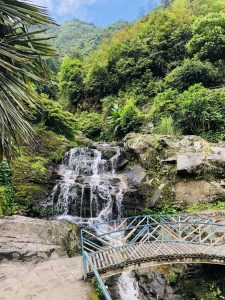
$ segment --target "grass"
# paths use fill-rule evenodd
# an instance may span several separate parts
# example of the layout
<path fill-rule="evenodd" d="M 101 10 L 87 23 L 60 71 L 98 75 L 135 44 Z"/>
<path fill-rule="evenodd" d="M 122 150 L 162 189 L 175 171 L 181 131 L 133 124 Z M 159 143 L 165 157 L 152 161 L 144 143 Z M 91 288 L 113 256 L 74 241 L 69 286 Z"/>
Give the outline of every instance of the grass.
<path fill-rule="evenodd" d="M 210 211 L 210 212 L 220 210 L 225 210 L 225 201 L 219 201 L 217 202 L 205 204 L 197 204 L 189 206 L 186 210 L 186 212 L 190 212 L 189 213 L 193 212 Z"/>
<path fill-rule="evenodd" d="M 155 127 L 155 133 L 162 135 L 172 135 L 177 136 L 181 134 L 181 133 L 176 127 L 174 124 L 174 121 L 172 117 L 170 116 L 169 116 L 161 119 L 160 123 Z"/>

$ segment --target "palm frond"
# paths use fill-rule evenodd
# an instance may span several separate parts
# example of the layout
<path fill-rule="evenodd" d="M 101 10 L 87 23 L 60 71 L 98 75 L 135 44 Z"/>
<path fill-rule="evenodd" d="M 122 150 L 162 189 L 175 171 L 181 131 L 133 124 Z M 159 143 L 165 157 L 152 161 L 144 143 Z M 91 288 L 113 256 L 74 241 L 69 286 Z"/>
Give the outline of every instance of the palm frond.
<path fill-rule="evenodd" d="M 33 133 L 31 127 L 28 122 L 32 115 L 31 111 L 34 108 L 37 97 L 33 87 L 33 83 L 49 81 L 50 74 L 42 58 L 47 58 L 55 55 L 50 43 L 50 38 L 45 35 L 45 30 L 39 27 L 53 22 L 46 10 L 42 8 L 24 1 L 12 0 L 0 0 L 0 159 L 4 155 L 9 159 L 12 157 L 14 145 L 31 141 Z"/>

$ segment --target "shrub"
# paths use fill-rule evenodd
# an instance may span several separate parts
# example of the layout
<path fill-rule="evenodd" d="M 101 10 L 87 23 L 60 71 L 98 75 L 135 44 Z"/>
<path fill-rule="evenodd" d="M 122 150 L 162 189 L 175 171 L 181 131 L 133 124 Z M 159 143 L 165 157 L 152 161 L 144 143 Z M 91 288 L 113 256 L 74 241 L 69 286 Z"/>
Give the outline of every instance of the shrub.
<path fill-rule="evenodd" d="M 82 62 L 78 59 L 72 59 L 67 56 L 65 56 L 62 63 L 60 72 L 59 73 L 59 95 L 64 102 L 70 107 L 77 106 L 84 98 L 84 82 L 83 84 L 84 78 L 82 64 Z"/>
<path fill-rule="evenodd" d="M 222 11 L 219 13 L 211 13 L 198 19 L 193 23 L 192 28 L 192 33 L 193 37 L 192 38 L 187 45 L 187 47 L 190 53 L 202 59 L 207 59 L 213 62 L 220 59 L 224 59 L 225 55 L 225 16 Z"/>
<path fill-rule="evenodd" d="M 112 117 L 114 121 L 114 126 L 117 127 L 117 131 L 118 135 L 120 132 L 123 136 L 124 135 L 130 132 L 138 132 L 143 124 L 144 122 L 144 117 L 136 106 L 135 107 L 134 100 L 131 98 L 126 101 L 126 104 L 122 107 L 117 106 L 113 109 L 112 113 Z"/>
<path fill-rule="evenodd" d="M 182 129 L 184 134 L 190 134 L 205 135 L 213 141 L 218 139 L 223 139 L 225 136 L 225 120 L 224 116 L 225 106 L 225 93 L 223 92 L 208 93 L 207 90 L 200 85 L 196 85 L 189 88 L 190 89 L 179 96 L 179 107 L 177 113 L 175 113 L 177 122 Z"/>
<path fill-rule="evenodd" d="M 217 141 L 225 138 L 225 121 L 224 117 L 225 105 L 225 92 L 210 92 L 200 84 L 192 86 L 181 94 L 171 89 L 168 90 L 163 93 L 159 94 L 155 97 L 152 109 L 150 115 L 153 121 L 157 124 L 157 120 L 161 119 L 165 117 L 172 116 L 176 126 L 182 130 L 183 134 L 191 134 L 200 135 L 207 138 L 212 141 Z"/>
<path fill-rule="evenodd" d="M 203 63 L 199 61 L 193 60 L 186 60 L 183 65 L 176 68 L 170 73 L 167 75 L 166 80 L 167 84 L 171 87 L 176 89 L 181 92 L 187 89 L 191 86 L 197 83 L 202 83 L 203 86 L 208 87 L 212 86 L 215 82 L 216 75 L 213 67 L 212 64 L 208 63 Z"/>
<path fill-rule="evenodd" d="M 77 120 L 78 124 L 78 130 L 82 131 L 85 135 L 87 138 L 94 139 L 99 139 L 101 135 L 103 130 L 102 126 L 102 119 L 100 114 L 94 112 L 88 113 L 90 112 L 80 112 L 80 113 L 76 115 Z"/>
<path fill-rule="evenodd" d="M 61 105 L 49 99 L 43 95 L 39 101 L 39 109 L 36 113 L 34 122 L 37 123 L 42 123 L 46 128 L 47 129 L 59 134 L 63 135 L 68 138 L 72 138 L 77 127 L 77 124 L 75 119 L 73 115 L 67 111 L 65 111 Z"/>

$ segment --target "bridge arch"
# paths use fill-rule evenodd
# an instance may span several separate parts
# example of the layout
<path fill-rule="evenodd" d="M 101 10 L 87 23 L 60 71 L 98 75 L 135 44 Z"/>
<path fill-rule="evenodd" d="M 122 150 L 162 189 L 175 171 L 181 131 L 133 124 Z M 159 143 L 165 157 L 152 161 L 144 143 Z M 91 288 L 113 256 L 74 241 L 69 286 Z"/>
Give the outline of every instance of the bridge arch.
<path fill-rule="evenodd" d="M 85 278 L 95 275 L 97 279 L 102 287 L 107 299 L 111 299 L 106 289 L 100 276 L 107 277 L 129 270 L 164 264 L 172 264 L 179 263 L 192 264 L 201 263 L 225 265 L 225 225 L 215 223 L 211 219 L 190 215 L 145 215 L 119 219 L 100 224 L 94 224 L 87 228 L 82 229 L 81 233 L 84 277 Z"/>

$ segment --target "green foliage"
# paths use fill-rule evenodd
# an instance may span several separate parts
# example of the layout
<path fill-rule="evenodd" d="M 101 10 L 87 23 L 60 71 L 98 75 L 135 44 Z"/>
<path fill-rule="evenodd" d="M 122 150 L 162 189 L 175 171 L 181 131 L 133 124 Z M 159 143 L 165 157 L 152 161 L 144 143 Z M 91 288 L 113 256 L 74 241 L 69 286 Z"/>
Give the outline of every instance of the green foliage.
<path fill-rule="evenodd" d="M 62 100 L 62 102 L 63 102 L 70 106 L 75 107 L 84 99 L 84 84 L 83 82 L 84 78 L 83 72 L 82 63 L 80 60 L 76 59 L 71 59 L 67 56 L 65 56 L 62 62 L 61 69 L 59 73 L 59 96 Z"/>
<path fill-rule="evenodd" d="M 157 134 L 166 135 L 179 135 L 180 132 L 175 128 L 174 121 L 172 117 L 170 116 L 162 118 L 159 124 L 155 127 L 155 131 Z"/>
<path fill-rule="evenodd" d="M 2 193 L 0 200 L 0 215 L 2 214 L 7 215 L 11 215 L 15 213 L 15 212 L 18 208 L 15 197 L 15 188 L 12 182 L 12 174 L 6 161 L 2 161 L 0 164 L 0 189 Z"/>
<path fill-rule="evenodd" d="M 98 299 L 101 300 L 106 300 L 106 299 L 103 292 L 101 287 L 98 282 L 96 278 L 94 277 L 92 280 L 92 284 L 95 290 L 97 295 L 98 295 Z"/>
<path fill-rule="evenodd" d="M 193 36 L 187 45 L 187 47 L 191 54 L 193 54 L 202 59 L 207 59 L 213 62 L 220 59 L 224 59 L 225 55 L 225 16 L 223 12 L 218 13 L 211 13 L 196 20 L 192 27 L 192 32 Z"/>
<path fill-rule="evenodd" d="M 110 39 L 115 32 L 123 30 L 127 25 L 127 23 L 121 21 L 114 24 L 106 28 L 97 27 L 97 26 L 75 19 L 67 22 L 59 26 L 53 25 L 47 26 L 47 31 L 49 36 L 54 37 L 53 44 L 57 50 L 60 56 L 68 55 L 72 57 L 74 56 L 74 53 L 78 52 L 82 54 L 82 56 L 86 56 L 93 52 L 101 43 L 106 38 Z"/>
<path fill-rule="evenodd" d="M 14 145 L 19 145 L 23 142 L 29 143 L 32 138 L 32 130 L 27 120 L 30 116 L 30 108 L 35 106 L 37 96 L 33 88 L 32 82 L 45 84 L 50 78 L 49 73 L 43 60 L 46 57 L 53 56 L 54 52 L 48 42 L 49 38 L 44 35 L 44 30 L 40 30 L 39 27 L 53 22 L 49 18 L 45 10 L 25 1 L 12 0 L 5 0 L 0 2 L 0 42 L 0 105 L 0 161 L 2 161 L 4 155 L 10 160 L 15 149 Z M 34 31 L 30 31 L 30 26 L 34 26 Z"/>
<path fill-rule="evenodd" d="M 99 139 L 101 135 L 103 130 L 103 126 L 100 114 L 94 112 L 90 113 L 86 112 L 80 112 L 82 113 L 77 113 L 76 118 L 78 125 L 78 130 L 82 131 L 85 135 L 87 138 L 94 139 Z"/>
<path fill-rule="evenodd" d="M 216 202 L 205 204 L 197 204 L 187 207 L 186 211 L 188 212 L 192 212 L 209 211 L 218 211 L 225 210 L 225 201 L 221 201 L 221 200 Z"/>
<path fill-rule="evenodd" d="M 176 283 L 179 277 L 180 276 L 176 273 L 171 273 L 170 275 L 169 273 L 168 279 L 170 283 Z"/>
<path fill-rule="evenodd" d="M 222 293 L 222 292 L 216 282 L 212 282 L 210 283 L 209 283 L 207 287 L 208 291 L 206 293 L 204 297 L 204 300 L 220 300 L 225 299 L 225 298 Z"/>
<path fill-rule="evenodd" d="M 216 82 L 216 72 L 213 66 L 209 63 L 203 63 L 199 61 L 193 60 L 186 60 L 183 64 L 183 65 L 176 68 L 170 73 L 167 75 L 166 80 L 167 84 L 171 87 L 176 89 L 180 92 L 184 91 L 185 90 L 189 87 L 197 83 L 201 83 L 203 86 L 208 87 L 212 87 Z"/>
<path fill-rule="evenodd" d="M 112 111 L 112 117 L 114 122 L 114 126 L 117 127 L 117 134 L 121 134 L 124 135 L 132 131 L 134 132 L 138 132 L 143 124 L 144 122 L 144 117 L 135 105 L 134 100 L 131 98 L 126 100 L 126 104 L 123 107 L 115 106 Z"/>
<path fill-rule="evenodd" d="M 209 93 L 207 89 L 198 84 L 193 86 L 192 86 L 181 94 L 175 91 L 170 89 L 156 96 L 154 102 L 153 107 L 150 114 L 155 121 L 166 116 L 172 116 L 175 121 L 175 125 L 182 130 L 183 134 L 194 134 L 203 136 L 213 141 L 224 139 L 225 135 L 224 129 L 225 127 L 224 113 L 225 105 L 225 92 L 219 92 Z"/>
<path fill-rule="evenodd" d="M 47 130 L 51 130 L 56 133 L 59 134 L 63 135 L 68 138 L 73 138 L 77 125 L 76 121 L 73 115 L 67 111 L 63 109 L 63 108 L 59 103 L 53 102 L 55 101 L 48 99 L 45 95 L 41 95 L 43 96 L 39 99 L 39 110 L 36 112 L 35 117 L 34 123 L 39 123 L 43 124 L 46 128 Z"/>
<path fill-rule="evenodd" d="M 206 91 L 201 93 L 197 88 L 190 89 L 196 83 L 208 88 L 219 86 L 225 82 L 224 59 L 224 15 L 220 12 L 223 5 L 223 0 L 174 0 L 172 1 L 162 1 L 162 5 L 148 15 L 122 30 L 117 31 L 114 35 L 109 34 L 97 50 L 88 57 L 81 58 L 77 53 L 71 53 L 71 58 L 64 58 L 59 76 L 60 99 L 66 103 L 69 109 L 75 112 L 79 129 L 85 133 L 89 138 L 100 139 L 118 139 L 132 131 L 136 132 L 142 129 L 145 121 L 154 120 L 157 133 L 174 134 L 179 134 L 178 127 L 184 134 L 199 134 L 212 140 L 223 139 L 224 133 L 222 129 L 223 123 L 221 116 L 223 107 L 222 94 Z M 73 27 L 73 22 L 65 25 L 69 32 Z M 213 39 L 212 34 L 219 30 L 220 34 Z M 210 51 L 215 52 L 215 57 L 213 59 Z M 197 116 L 202 109 L 204 113 Z M 199 101 L 196 97 L 202 97 Z"/>

